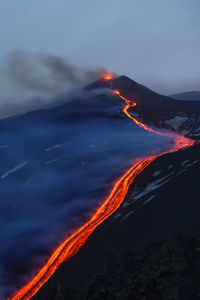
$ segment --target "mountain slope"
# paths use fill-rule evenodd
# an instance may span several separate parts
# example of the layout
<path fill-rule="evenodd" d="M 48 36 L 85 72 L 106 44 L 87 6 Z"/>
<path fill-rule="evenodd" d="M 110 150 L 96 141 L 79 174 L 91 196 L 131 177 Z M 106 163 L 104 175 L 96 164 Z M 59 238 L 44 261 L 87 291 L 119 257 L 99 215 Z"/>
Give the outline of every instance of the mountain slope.
<path fill-rule="evenodd" d="M 139 249 L 150 242 L 167 238 L 179 229 L 186 233 L 196 236 L 200 235 L 200 223 L 199 214 L 200 204 L 196 197 L 199 189 L 198 176 L 200 169 L 199 146 L 198 144 L 192 148 L 174 153 L 168 154 L 158 158 L 137 177 L 133 187 L 130 190 L 123 205 L 119 208 L 117 212 L 102 224 L 89 239 L 87 243 L 79 253 L 69 261 L 62 265 L 52 278 L 49 281 L 47 285 L 43 287 L 35 299 L 43 298 L 47 300 L 49 291 L 54 284 L 58 282 L 61 289 L 66 288 L 83 287 L 91 280 L 95 273 L 99 270 L 104 258 L 107 248 L 116 253 L 124 247 Z M 187 118 L 192 117 L 194 112 L 198 115 L 200 108 L 199 103 L 194 102 L 185 104 L 181 102 L 157 94 L 125 77 L 120 77 L 105 83 L 112 89 L 119 89 L 121 94 L 129 99 L 133 99 L 137 104 L 137 112 L 138 116 L 150 124 L 154 124 L 162 128 L 166 128 L 166 122 L 169 116 L 180 117 L 179 113 L 185 113 Z M 105 86 L 103 81 L 94 84 L 95 88 Z M 179 131 L 176 127 L 174 130 Z"/>
<path fill-rule="evenodd" d="M 179 93 L 173 94 L 169 97 L 171 97 L 178 100 L 183 100 L 198 101 L 200 100 L 200 92 L 198 91 L 188 91 L 190 92 Z"/>
<path fill-rule="evenodd" d="M 178 225 L 184 228 L 185 224 L 190 222 L 192 217 L 198 225 L 199 220 L 197 216 L 198 206 L 195 201 L 195 209 L 189 210 L 186 200 L 182 203 L 182 213 L 179 218 L 174 218 L 172 206 L 180 205 L 178 200 L 183 190 L 183 197 L 188 195 L 184 189 L 179 192 L 179 178 L 199 163 L 199 152 L 196 145 L 188 152 L 181 151 L 171 156 L 166 155 L 157 159 L 136 178 L 136 184 L 130 190 L 127 196 L 127 200 L 118 211 L 96 230 L 94 236 L 98 238 L 91 249 L 85 246 L 82 250 L 87 249 L 86 258 L 76 265 L 75 261 L 80 258 L 79 254 L 67 263 L 67 270 L 64 263 L 38 295 L 39 298 L 43 292 L 48 291 L 48 286 L 55 280 L 61 281 L 61 285 L 72 287 L 76 285 L 84 285 L 96 271 L 102 261 L 106 245 L 111 248 L 117 250 L 123 246 L 140 248 L 150 240 L 163 238 L 163 236 L 173 233 L 174 229 Z M 107 129 L 104 124 L 113 119 L 118 122 L 112 123 L 112 134 L 117 127 L 119 146 L 124 142 L 125 132 L 120 139 L 119 133 L 123 126 L 122 107 L 120 107 L 121 99 L 116 95 L 101 95 L 92 100 L 87 98 L 85 102 L 78 101 L 68 106 L 63 105 L 50 110 L 33 112 L 21 117 L 7 120 L 1 123 L 3 131 L 12 132 L 15 128 L 17 133 L 25 128 L 26 139 L 29 143 L 33 141 L 28 128 L 34 124 L 34 140 L 37 145 L 38 132 L 43 132 L 43 139 L 48 135 L 43 131 L 50 125 L 48 134 L 54 139 L 61 134 L 64 139 L 60 144 L 52 144 L 40 150 L 47 152 L 53 149 L 61 148 L 61 152 L 64 156 L 62 161 L 58 152 L 59 157 L 54 157 L 46 162 L 47 165 L 58 160 L 56 164 L 56 176 L 67 169 L 65 157 L 70 146 L 66 138 L 67 134 L 71 133 L 72 124 L 83 121 L 78 129 L 80 133 L 77 140 L 81 140 L 80 149 L 91 129 L 96 133 L 100 129 L 100 138 L 105 136 Z M 179 111 L 186 114 L 188 119 L 196 112 L 198 118 L 199 103 L 194 102 L 186 105 L 181 102 L 158 94 L 124 76 L 107 81 L 101 80 L 85 88 L 88 89 L 107 88 L 111 90 L 118 89 L 123 96 L 134 100 L 137 104 L 137 118 L 142 118 L 144 122 L 165 129 L 170 115 L 180 119 Z M 72 185 L 68 182 L 68 189 L 64 183 L 60 182 L 62 189 L 62 199 L 64 200 L 71 185 L 76 189 L 70 195 L 73 200 L 75 194 L 88 200 L 88 193 L 82 194 L 78 186 L 80 184 L 76 174 L 76 180 Z M 166 205 L 162 202 L 168 215 L 167 219 L 162 215 L 157 217 L 157 211 L 163 209 L 159 205 L 161 199 L 166 201 Z M 92 176 L 84 186 L 96 187 L 95 176 Z M 102 164 L 96 168 L 97 171 L 102 170 L 103 175 L 107 174 L 108 162 L 106 166 Z M 87 147 L 88 157 L 93 161 L 99 160 L 99 155 L 92 154 Z M 150 215 L 146 213 L 146 209 L 151 203 L 156 203 Z M 52 193 L 47 199 L 57 203 L 59 199 Z M 165 163 L 169 157 L 174 163 L 165 167 Z M 173 195 L 170 194 L 170 185 L 174 181 Z M 106 189 L 103 187 L 97 191 L 99 196 Z M 124 155 L 125 151 L 118 148 L 117 153 Z M 116 162 L 109 170 L 115 172 Z M 191 157 L 189 162 L 185 158 L 184 153 Z M 77 162 L 73 161 L 70 165 L 73 169 Z M 148 135 L 153 143 L 153 137 L 148 130 Z M 166 197 L 170 197 L 175 203 L 171 203 Z M 144 227 L 146 231 L 141 234 L 140 229 Z M 7 176 L 13 169 L 2 174 Z M 108 158 L 113 158 L 113 153 L 109 153 Z M 127 122 L 126 133 L 131 122 Z M 137 127 L 141 136 L 143 130 Z M 163 144 L 171 142 L 163 139 Z M 95 144 L 91 143 L 91 149 L 95 148 Z M 152 214 L 154 219 L 148 224 Z M 39 146 L 41 147 L 42 139 L 39 139 Z M 179 131 L 179 129 L 172 126 L 173 130 Z M 81 164 L 85 165 L 85 161 L 81 159 Z M 130 217 L 133 225 L 129 226 Z M 96 152 L 101 156 L 102 150 Z M 14 170 L 18 169 L 21 165 L 17 165 Z M 131 110 L 129 105 L 129 112 L 136 114 Z M 91 237 L 86 245 L 90 245 Z M 91 250 L 96 254 L 93 258 Z M 125 145 L 126 151 L 128 146 L 127 141 Z M 159 194 L 164 188 L 164 194 Z M 138 218 L 138 213 L 144 214 Z M 104 122 L 97 123 L 99 119 Z M 196 182 L 194 188 L 196 194 Z M 167 225 L 170 218 L 170 226 Z M 158 231 L 154 226 L 158 225 Z M 133 151 L 131 146 L 129 152 Z M 118 159 L 117 164 L 121 163 Z M 132 140 L 133 136 L 128 139 Z M 106 141 L 102 142 L 107 145 Z M 182 177 L 181 186 L 183 181 Z"/>
<path fill-rule="evenodd" d="M 195 146 L 190 149 L 166 155 L 159 158 L 143 171 L 136 179 L 134 188 L 130 190 L 122 207 L 99 227 L 89 239 L 87 243 L 76 256 L 69 261 L 63 264 L 55 274 L 33 299 L 50 299 L 49 294 L 52 288 L 59 282 L 60 289 L 73 288 L 84 288 L 101 268 L 107 252 L 111 252 L 116 254 L 123 249 L 140 249 L 153 242 L 167 239 L 172 235 L 179 230 L 185 234 L 194 237 L 200 237 L 200 220 L 199 216 L 200 204 L 197 196 L 199 192 L 199 185 L 200 159 L 198 146 Z"/>
<path fill-rule="evenodd" d="M 136 102 L 137 106 L 132 109 L 134 110 L 130 109 L 137 118 L 142 122 L 162 129 L 166 129 L 180 133 L 188 137 L 195 139 L 200 139 L 200 101 L 184 101 L 173 99 L 169 97 L 158 94 L 138 83 L 125 76 L 121 76 L 108 81 L 110 82 L 101 80 L 87 87 L 90 89 L 104 87 L 108 87 L 114 90 L 120 90 L 120 92 L 125 98 L 132 99 Z"/>
<path fill-rule="evenodd" d="M 139 300 L 146 299 L 150 300 L 159 299 L 169 300 L 174 299 L 194 300 L 199 299 L 200 289 L 198 277 L 200 258 L 199 252 L 200 240 L 183 237 L 179 231 L 169 239 L 165 241 L 152 243 L 140 251 L 135 251 L 125 250 L 116 254 L 108 253 L 100 270 L 96 276 L 91 280 L 86 288 L 80 289 L 69 289 L 61 287 L 58 282 L 51 290 L 48 295 L 49 299 L 65 299 L 78 300 L 82 299 L 86 300 L 103 299 L 122 299 L 126 300 L 133 299 Z"/>

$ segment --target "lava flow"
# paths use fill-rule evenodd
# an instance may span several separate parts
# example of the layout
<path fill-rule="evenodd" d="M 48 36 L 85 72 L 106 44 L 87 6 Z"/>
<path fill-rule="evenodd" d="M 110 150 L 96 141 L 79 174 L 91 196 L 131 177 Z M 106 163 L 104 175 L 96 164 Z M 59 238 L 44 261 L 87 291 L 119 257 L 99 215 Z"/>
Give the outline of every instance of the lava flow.
<path fill-rule="evenodd" d="M 115 90 L 114 93 L 115 94 L 119 96 L 122 100 L 124 100 L 126 104 L 124 108 L 123 107 L 123 111 L 127 116 L 127 117 L 131 119 L 140 127 L 148 131 L 159 135 L 164 136 L 170 137 L 174 139 L 174 143 L 175 143 L 174 147 L 169 150 L 165 152 L 160 153 L 158 156 L 162 155 L 166 153 L 172 152 L 192 146 L 195 142 L 195 141 L 185 137 L 173 132 L 167 131 L 162 131 L 160 132 L 153 129 L 143 123 L 140 122 L 129 113 L 128 110 L 130 108 L 136 106 L 136 102 L 135 102 L 132 100 L 126 98 L 121 95 L 119 90 Z"/>
<path fill-rule="evenodd" d="M 145 158 L 141 158 L 136 161 L 114 185 L 109 195 L 88 222 L 87 222 L 71 235 L 56 249 L 47 262 L 34 278 L 9 298 L 10 300 L 29 299 L 34 296 L 37 292 L 52 275 L 55 272 L 62 262 L 67 260 L 74 256 L 85 243 L 90 235 L 91 235 L 98 225 L 99 225 L 119 208 L 125 198 L 129 188 L 138 174 L 139 174 L 153 161 L 158 157 L 166 153 L 173 152 L 193 145 L 196 142 L 175 133 L 161 132 L 156 131 L 135 119 L 128 111 L 129 107 L 133 107 L 137 104 L 134 101 L 127 99 L 121 95 L 119 91 L 113 92 L 120 97 L 126 104 L 123 109 L 123 111 L 127 117 L 134 121 L 137 125 L 144 129 L 157 134 L 167 136 L 174 138 L 174 147 L 167 151 L 154 155 Z"/>

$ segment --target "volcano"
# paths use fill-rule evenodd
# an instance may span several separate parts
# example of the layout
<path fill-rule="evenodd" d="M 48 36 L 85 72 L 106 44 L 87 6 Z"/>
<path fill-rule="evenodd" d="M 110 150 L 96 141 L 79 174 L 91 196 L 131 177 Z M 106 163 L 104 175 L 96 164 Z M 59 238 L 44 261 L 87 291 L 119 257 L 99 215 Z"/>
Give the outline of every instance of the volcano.
<path fill-rule="evenodd" d="M 125 98 L 132 99 L 136 102 L 137 105 L 134 109 L 134 114 L 136 114 L 140 121 L 155 127 L 168 129 L 182 134 L 188 137 L 193 138 L 198 140 L 200 137 L 199 129 L 200 131 L 200 104 L 198 101 L 190 100 L 180 101 L 182 98 L 180 93 L 180 99 L 177 101 L 178 95 L 174 98 L 166 96 L 161 95 L 125 76 L 121 76 L 110 80 L 106 80 L 102 79 L 98 81 L 87 86 L 86 89 L 106 88 L 110 88 L 114 90 L 120 90 L 121 93 Z"/>
<path fill-rule="evenodd" d="M 21 116 L 2 120 L 0 124 L 3 134 L 3 151 L 11 146 L 17 157 L 7 158 L 10 152 L 4 152 L 4 162 L 5 170 L 1 176 L 1 180 L 8 180 L 4 195 L 11 195 L 8 201 L 12 200 L 12 191 L 18 192 L 24 201 L 28 195 L 39 199 L 42 204 L 44 199 L 53 206 L 53 214 L 58 213 L 58 219 L 64 223 L 68 209 L 66 197 L 72 200 L 70 208 L 77 199 L 80 207 L 80 198 L 88 199 L 102 197 L 89 217 L 85 212 L 85 217 L 74 230 L 64 237 L 59 232 L 62 243 L 55 244 L 47 261 L 24 286 L 19 288 L 9 299 L 53 299 L 57 289 L 64 289 L 80 287 L 84 288 L 101 266 L 107 248 L 116 251 L 128 247 L 139 249 L 149 242 L 166 238 L 178 229 L 192 233 L 199 223 L 199 204 L 194 197 L 198 188 L 197 175 L 200 166 L 198 142 L 200 115 L 200 103 L 196 102 L 176 100 L 156 93 L 125 76 L 116 77 L 108 75 L 83 88 L 87 95 L 84 99 L 76 99 L 53 108 L 31 112 Z M 188 201 L 188 188 L 192 190 L 192 207 Z M 141 147 L 138 135 L 145 144 L 149 139 L 149 143 Z M 179 217 L 175 214 L 183 201 Z M 134 147 L 139 150 L 136 156 L 132 156 Z M 26 193 L 24 197 L 24 179 L 26 179 Z M 114 169 L 123 162 L 123 169 Z M 111 186 L 111 176 L 117 173 Z M 29 194 L 37 188 L 39 194 Z M 85 173 L 80 167 L 88 165 Z M 33 174 L 31 178 L 29 172 L 30 166 Z M 87 187 L 93 187 L 89 194 Z M 51 225 L 51 233 L 56 229 Z M 86 142 L 89 138 L 89 149 Z M 95 180 L 99 173 L 99 181 Z M 112 139 L 116 135 L 116 142 Z M 158 150 L 156 147 L 159 140 Z"/>

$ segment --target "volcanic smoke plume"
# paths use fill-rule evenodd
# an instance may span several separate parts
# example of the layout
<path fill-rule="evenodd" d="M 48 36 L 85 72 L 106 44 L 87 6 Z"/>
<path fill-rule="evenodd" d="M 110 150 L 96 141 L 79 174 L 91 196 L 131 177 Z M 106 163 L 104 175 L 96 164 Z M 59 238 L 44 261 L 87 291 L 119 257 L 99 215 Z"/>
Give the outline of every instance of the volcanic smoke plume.
<path fill-rule="evenodd" d="M 66 94 L 69 90 L 81 87 L 92 81 L 98 77 L 98 71 L 93 71 L 77 67 L 68 62 L 67 60 L 61 57 L 44 53 L 36 54 L 32 54 L 22 51 L 14 51 L 6 57 L 5 61 L 1 63 L 0 68 L 1 81 L 0 82 L 0 118 L 18 113 L 22 113 L 39 107 L 53 101 Z"/>

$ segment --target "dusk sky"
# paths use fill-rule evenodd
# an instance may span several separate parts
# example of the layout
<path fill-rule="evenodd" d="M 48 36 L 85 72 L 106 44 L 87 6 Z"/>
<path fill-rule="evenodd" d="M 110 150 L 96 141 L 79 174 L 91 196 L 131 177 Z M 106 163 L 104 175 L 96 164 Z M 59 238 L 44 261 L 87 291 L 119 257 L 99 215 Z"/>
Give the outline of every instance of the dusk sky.
<path fill-rule="evenodd" d="M 85 0 L 5 0 L 1 0 L 0 7 L 0 35 L 1 43 L 0 60 L 2 65 L 5 56 L 15 50 L 21 50 L 33 53 L 45 53 L 63 57 L 76 66 L 92 69 L 102 67 L 117 73 L 129 76 L 133 79 L 159 92 L 167 94 L 189 90 L 200 90 L 200 61 L 199 57 L 200 49 L 200 0 L 194 0 Z"/>

